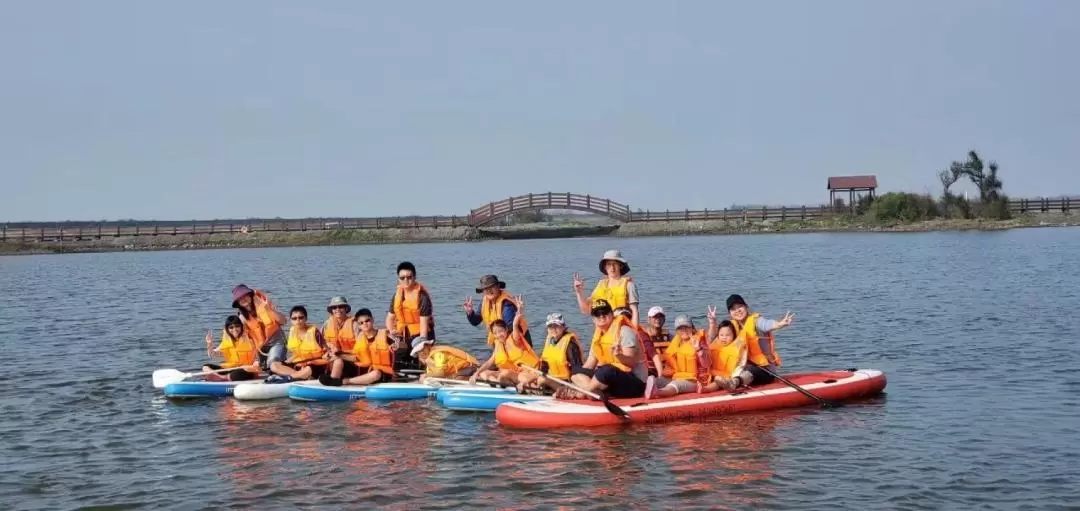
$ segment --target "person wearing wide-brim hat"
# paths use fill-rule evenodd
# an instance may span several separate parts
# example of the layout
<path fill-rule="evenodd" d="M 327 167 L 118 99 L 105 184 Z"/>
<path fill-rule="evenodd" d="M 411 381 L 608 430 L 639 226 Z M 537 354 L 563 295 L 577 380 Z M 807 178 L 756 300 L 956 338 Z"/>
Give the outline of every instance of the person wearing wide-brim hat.
<path fill-rule="evenodd" d="M 285 316 L 276 310 L 273 303 L 263 291 L 251 288 L 244 284 L 239 284 L 232 289 L 232 307 L 238 310 L 238 315 L 244 323 L 244 331 L 255 342 L 259 352 L 259 363 L 263 370 L 269 370 L 270 365 L 275 361 L 282 362 L 286 359 L 285 336 L 282 328 L 287 322 Z"/>
<path fill-rule="evenodd" d="M 322 326 L 321 332 L 324 338 L 331 348 L 331 353 L 335 359 L 342 354 L 352 352 L 357 339 L 354 319 L 349 316 L 352 309 L 344 296 L 333 296 L 326 309 L 330 316 Z M 351 374 L 345 378 L 355 376 L 353 368 L 348 368 L 345 372 Z"/>
<path fill-rule="evenodd" d="M 619 250 L 612 249 L 605 252 L 599 262 L 599 270 L 605 277 L 599 280 L 592 293 L 588 297 L 584 294 L 585 284 L 579 274 L 574 273 L 574 287 L 581 314 L 590 314 L 592 302 L 599 299 L 607 301 L 614 308 L 629 308 L 631 312 L 631 322 L 639 324 L 638 295 L 636 285 L 628 274 L 630 270 L 630 266 Z"/>
<path fill-rule="evenodd" d="M 475 291 L 483 295 L 480 311 L 475 310 L 472 296 L 465 297 L 463 308 L 467 319 L 471 325 L 476 326 L 483 324 L 487 332 L 487 342 L 489 346 L 493 346 L 495 340 L 490 327 L 495 320 L 501 319 L 508 325 L 513 326 L 517 316 L 518 307 L 513 297 L 506 290 L 506 283 L 502 281 L 495 274 L 489 274 L 481 277 Z M 518 325 L 531 348 L 533 342 L 527 325 Z"/>

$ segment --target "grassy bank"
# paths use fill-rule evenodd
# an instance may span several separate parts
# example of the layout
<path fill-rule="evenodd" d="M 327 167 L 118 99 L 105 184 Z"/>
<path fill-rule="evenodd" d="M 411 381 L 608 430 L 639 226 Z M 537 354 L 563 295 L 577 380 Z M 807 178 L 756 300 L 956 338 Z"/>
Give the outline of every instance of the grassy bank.
<path fill-rule="evenodd" d="M 481 241 L 492 237 L 473 227 L 445 228 L 342 230 L 235 234 L 132 236 L 59 243 L 52 242 L 0 243 L 0 255 L 130 251 L 183 250 L 226 248 L 355 245 L 371 244 Z M 826 219 L 810 220 L 727 222 L 721 220 L 629 223 L 619 226 L 611 235 L 617 237 L 818 232 L 915 232 L 965 230 L 999 230 L 1030 227 L 1080 225 L 1080 216 L 1060 214 L 1029 214 L 1006 220 L 964 219 L 941 219 L 913 222 L 878 222 L 862 217 L 839 216 Z M 517 238 L 529 237 L 528 230 L 535 229 L 535 237 L 550 237 L 550 227 L 516 226 Z"/>

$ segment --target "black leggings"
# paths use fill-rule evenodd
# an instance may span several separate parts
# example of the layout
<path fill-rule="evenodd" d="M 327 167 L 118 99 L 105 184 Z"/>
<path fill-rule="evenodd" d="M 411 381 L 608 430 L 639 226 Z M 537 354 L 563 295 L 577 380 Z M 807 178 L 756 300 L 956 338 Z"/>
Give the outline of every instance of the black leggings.
<path fill-rule="evenodd" d="M 775 378 L 760 367 L 752 363 L 750 363 L 745 366 L 746 370 L 751 373 L 753 379 L 750 386 L 757 386 L 766 385 L 774 382 Z"/>
<path fill-rule="evenodd" d="M 230 381 L 243 381 L 255 379 L 255 375 L 241 368 L 237 368 L 223 374 L 227 376 Z M 222 369 L 222 366 L 213 364 L 205 364 L 212 370 L 217 370 Z"/>

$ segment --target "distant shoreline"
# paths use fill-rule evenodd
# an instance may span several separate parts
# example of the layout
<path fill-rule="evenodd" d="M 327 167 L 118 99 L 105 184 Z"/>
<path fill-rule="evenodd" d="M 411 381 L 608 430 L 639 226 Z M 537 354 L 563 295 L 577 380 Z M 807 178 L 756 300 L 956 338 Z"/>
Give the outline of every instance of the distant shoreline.
<path fill-rule="evenodd" d="M 378 229 L 346 229 L 323 231 L 237 233 L 233 234 L 178 235 L 104 237 L 100 239 L 58 242 L 40 242 L 36 241 L 0 243 L 0 255 L 28 255 L 41 254 L 220 249 L 229 248 L 254 248 L 487 241 L 502 239 L 545 239 L 606 236 L 615 238 L 664 236 L 847 232 L 876 232 L 885 233 L 977 230 L 986 231 L 1041 227 L 1080 226 L 1080 216 L 1055 213 L 1024 214 L 1009 220 L 953 219 L 891 224 L 878 224 L 843 218 L 804 220 L 735 222 L 719 220 L 654 222 L 632 222 L 600 229 L 595 226 L 551 225 L 530 224 L 500 229 L 484 229 L 471 227 Z"/>

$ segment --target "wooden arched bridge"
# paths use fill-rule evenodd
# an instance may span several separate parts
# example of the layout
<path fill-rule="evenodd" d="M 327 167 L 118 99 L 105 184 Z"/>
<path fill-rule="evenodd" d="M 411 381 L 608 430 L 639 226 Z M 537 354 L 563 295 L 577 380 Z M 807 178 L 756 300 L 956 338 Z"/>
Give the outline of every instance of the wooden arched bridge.
<path fill-rule="evenodd" d="M 490 203 L 471 210 L 468 219 L 468 225 L 476 227 L 484 226 L 517 212 L 536 211 L 547 209 L 573 210 L 603 215 L 622 222 L 632 222 L 632 214 L 629 206 L 605 198 L 576 194 L 568 192 L 548 192 L 537 194 L 530 194 L 513 197 Z"/>

